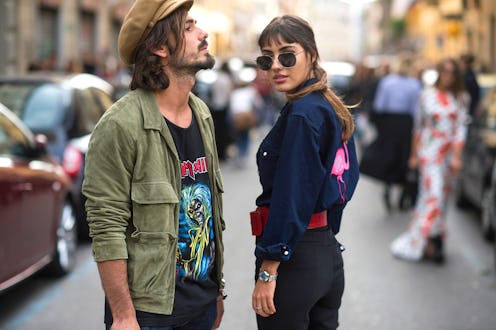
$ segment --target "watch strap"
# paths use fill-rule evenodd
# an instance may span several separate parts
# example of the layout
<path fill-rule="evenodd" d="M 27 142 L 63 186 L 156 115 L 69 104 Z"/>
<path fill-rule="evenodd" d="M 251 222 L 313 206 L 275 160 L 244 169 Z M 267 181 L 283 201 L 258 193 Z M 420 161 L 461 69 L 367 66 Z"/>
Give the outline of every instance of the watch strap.
<path fill-rule="evenodd" d="M 271 282 L 276 281 L 278 274 L 279 273 L 271 274 L 265 270 L 260 270 L 259 275 L 259 280 L 263 282 Z"/>

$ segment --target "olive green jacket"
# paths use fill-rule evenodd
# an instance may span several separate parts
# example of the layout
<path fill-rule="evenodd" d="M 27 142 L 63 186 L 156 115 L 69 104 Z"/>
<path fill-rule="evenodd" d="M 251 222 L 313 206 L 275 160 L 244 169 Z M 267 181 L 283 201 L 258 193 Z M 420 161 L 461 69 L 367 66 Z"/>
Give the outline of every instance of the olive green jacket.
<path fill-rule="evenodd" d="M 164 314 L 172 314 L 175 288 L 175 271 L 178 234 L 179 206 L 181 186 L 181 173 L 180 160 L 172 137 L 165 121 L 160 112 L 153 93 L 145 90 L 136 90 L 130 92 L 107 110 L 92 133 L 86 160 L 83 192 L 87 199 L 86 208 L 94 258 L 96 262 L 108 260 L 127 259 L 129 287 L 135 308 L 142 311 Z M 206 104 L 190 92 L 189 102 L 197 121 L 204 145 L 210 181 L 216 246 L 216 282 L 222 287 L 223 248 L 222 235 L 225 225 L 222 215 L 222 198 L 223 188 L 215 143 L 213 122 Z"/>

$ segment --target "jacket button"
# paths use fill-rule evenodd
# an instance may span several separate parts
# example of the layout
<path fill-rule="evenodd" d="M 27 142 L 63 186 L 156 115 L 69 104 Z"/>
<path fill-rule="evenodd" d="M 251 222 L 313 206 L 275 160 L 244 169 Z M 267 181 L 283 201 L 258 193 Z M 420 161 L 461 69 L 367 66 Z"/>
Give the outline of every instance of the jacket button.
<path fill-rule="evenodd" d="M 264 153 L 263 151 L 263 156 L 266 156 L 267 154 L 266 150 Z"/>

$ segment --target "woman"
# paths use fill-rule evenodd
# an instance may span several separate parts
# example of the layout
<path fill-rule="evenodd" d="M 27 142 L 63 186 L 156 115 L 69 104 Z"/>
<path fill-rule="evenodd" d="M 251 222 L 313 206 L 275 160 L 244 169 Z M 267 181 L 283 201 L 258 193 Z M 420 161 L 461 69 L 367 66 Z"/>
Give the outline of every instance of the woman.
<path fill-rule="evenodd" d="M 446 59 L 437 64 L 438 78 L 433 87 L 424 90 L 421 95 L 417 115 L 416 131 L 414 135 L 409 165 L 412 168 L 418 167 L 420 175 L 420 181 L 419 194 L 413 216 L 407 232 L 403 234 L 393 241 L 391 248 L 393 255 L 402 259 L 416 261 L 425 258 L 440 263 L 444 261 L 443 244 L 443 239 L 445 235 L 445 214 L 447 198 L 453 178 L 460 170 L 462 166 L 462 154 L 466 133 L 468 95 L 464 91 L 461 73 L 457 63 L 451 59 Z"/>
<path fill-rule="evenodd" d="M 358 167 L 352 134 L 354 129 L 353 119 L 348 109 L 328 86 L 325 72 L 318 63 L 319 57 L 312 28 L 303 19 L 293 16 L 282 16 L 272 20 L 262 33 L 258 42 L 262 55 L 256 59 L 259 69 L 267 71 L 268 77 L 277 91 L 284 92 L 288 100 L 274 126 L 262 142 L 257 153 L 257 163 L 263 191 L 256 201 L 258 211 L 252 212 L 252 230 L 256 237 L 256 282 L 252 297 L 253 308 L 257 314 L 258 329 L 335 329 L 338 325 L 338 312 L 344 287 L 344 276 L 341 252 L 342 248 L 334 236 L 339 230 L 342 212 L 347 201 L 351 198 L 358 179 Z"/>

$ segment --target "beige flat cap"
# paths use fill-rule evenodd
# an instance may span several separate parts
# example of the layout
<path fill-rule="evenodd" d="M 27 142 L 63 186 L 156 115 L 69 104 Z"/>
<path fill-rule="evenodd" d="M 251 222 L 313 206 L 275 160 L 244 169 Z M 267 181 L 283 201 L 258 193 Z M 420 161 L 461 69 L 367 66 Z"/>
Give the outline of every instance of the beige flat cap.
<path fill-rule="evenodd" d="M 180 7 L 183 6 L 189 10 L 193 4 L 194 0 L 136 0 L 124 19 L 118 38 L 118 45 L 120 57 L 124 63 L 129 65 L 134 64 L 135 60 L 136 49 L 139 43 L 147 37 L 149 33 L 156 23 L 167 16 Z"/>

